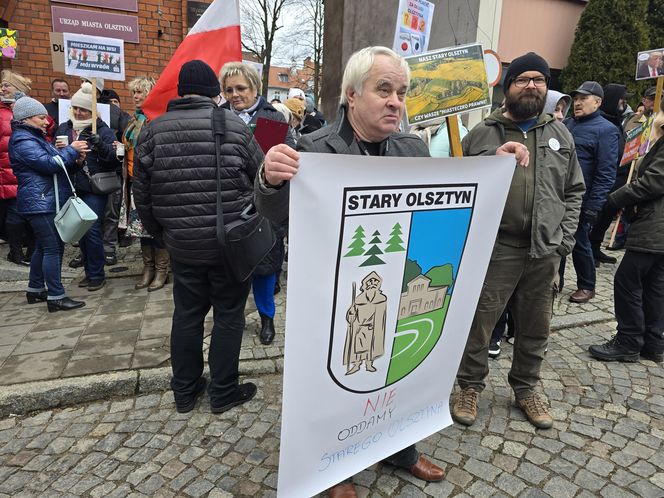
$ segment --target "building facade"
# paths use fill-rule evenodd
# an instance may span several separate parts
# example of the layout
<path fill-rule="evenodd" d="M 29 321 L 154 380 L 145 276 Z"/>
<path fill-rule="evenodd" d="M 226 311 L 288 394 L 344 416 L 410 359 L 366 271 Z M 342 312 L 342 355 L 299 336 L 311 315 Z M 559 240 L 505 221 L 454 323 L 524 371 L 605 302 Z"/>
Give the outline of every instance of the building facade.
<path fill-rule="evenodd" d="M 123 108 L 130 111 L 133 107 L 127 83 L 139 75 L 158 77 L 189 29 L 212 0 L 192 1 L 182 0 L 1 0 L 0 5 L 0 26 L 18 30 L 18 42 L 17 57 L 13 59 L 0 58 L 0 67 L 13 69 L 32 80 L 31 96 L 46 103 L 51 98 L 50 81 L 57 77 L 68 81 L 72 90 L 78 89 L 80 79 L 54 71 L 52 61 L 52 44 L 48 34 L 58 30 L 125 39 L 126 81 L 107 81 L 106 86 L 117 91 L 121 98 Z"/>

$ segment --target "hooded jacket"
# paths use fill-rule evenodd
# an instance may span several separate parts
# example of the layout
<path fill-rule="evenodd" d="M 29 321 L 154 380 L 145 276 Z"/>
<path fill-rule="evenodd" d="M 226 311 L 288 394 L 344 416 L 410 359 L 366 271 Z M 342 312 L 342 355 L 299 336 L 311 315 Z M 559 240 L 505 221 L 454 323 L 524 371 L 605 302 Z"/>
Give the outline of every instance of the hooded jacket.
<path fill-rule="evenodd" d="M 11 122 L 13 118 L 13 113 L 10 104 L 3 102 L 0 105 L 0 199 L 12 199 L 16 198 L 17 192 L 17 180 L 12 170 L 9 157 L 9 143 L 12 132 Z"/>
<path fill-rule="evenodd" d="M 530 218 L 530 244 L 529 255 L 534 258 L 542 258 L 553 254 L 566 255 L 570 253 L 575 243 L 574 234 L 577 228 L 584 187 L 582 175 L 577 158 L 574 142 L 564 125 L 548 114 L 541 113 L 537 122 L 525 135 L 534 134 L 527 142 L 535 145 L 529 149 L 531 158 L 529 168 L 534 167 L 534 188 L 531 193 L 517 185 L 522 178 L 521 166 L 515 166 L 515 171 L 498 232 L 498 240 L 518 238 L 522 234 L 512 232 Z M 519 130 L 515 123 L 505 117 L 502 109 L 497 109 L 486 119 L 470 131 L 462 141 L 464 156 L 494 155 L 497 148 L 507 142 L 506 129 Z M 522 212 L 525 205 L 532 205 L 532 213 Z M 528 195 L 533 199 L 528 202 Z"/>
<path fill-rule="evenodd" d="M 564 105 L 562 112 L 564 118 L 567 114 L 571 105 L 572 100 L 570 96 L 554 90 L 548 90 L 546 98 L 544 110 L 543 112 L 549 114 L 553 115 L 557 105 L 560 100 L 563 99 Z"/>

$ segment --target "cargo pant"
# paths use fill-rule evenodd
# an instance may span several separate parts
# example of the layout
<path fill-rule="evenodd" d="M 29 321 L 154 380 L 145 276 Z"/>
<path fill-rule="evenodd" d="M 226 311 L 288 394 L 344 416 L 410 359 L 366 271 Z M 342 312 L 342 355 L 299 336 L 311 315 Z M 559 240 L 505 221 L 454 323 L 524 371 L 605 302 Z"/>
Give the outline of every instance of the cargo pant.
<path fill-rule="evenodd" d="M 540 377 L 540 370 L 548 340 L 554 297 L 557 289 L 554 283 L 561 255 L 555 254 L 536 259 L 528 256 L 529 248 L 515 248 L 496 242 L 491 258 L 465 349 L 457 375 L 458 384 L 463 389 L 470 387 L 482 392 L 486 385 L 484 381 L 489 372 L 488 359 L 488 349 L 492 331 L 508 303 L 514 320 L 515 333 L 512 364 L 508 379 L 517 399 L 522 399 L 533 394 Z"/>

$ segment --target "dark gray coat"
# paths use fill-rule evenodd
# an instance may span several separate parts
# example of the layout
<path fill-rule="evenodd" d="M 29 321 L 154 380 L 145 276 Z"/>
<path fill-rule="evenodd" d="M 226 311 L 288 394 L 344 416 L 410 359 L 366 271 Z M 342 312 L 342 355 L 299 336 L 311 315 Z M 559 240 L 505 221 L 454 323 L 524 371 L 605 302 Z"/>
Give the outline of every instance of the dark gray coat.
<path fill-rule="evenodd" d="M 627 249 L 642 252 L 664 254 L 664 138 L 660 138 L 643 159 L 639 167 L 637 180 L 622 187 L 610 194 L 609 202 L 619 209 L 628 206 L 636 205 L 636 213 L 629 230 L 629 235 L 625 244 Z"/>
<path fill-rule="evenodd" d="M 346 117 L 346 108 L 341 106 L 336 122 L 332 125 L 303 136 L 298 140 L 296 151 L 304 152 L 359 155 L 364 155 L 354 137 L 354 133 Z M 259 212 L 275 223 L 280 224 L 288 218 L 289 191 L 289 181 L 278 189 L 262 187 L 257 177 L 255 188 L 255 203 Z M 414 135 L 401 133 L 394 133 L 381 143 L 381 155 L 393 157 L 430 157 L 428 148 L 420 138 Z"/>
<path fill-rule="evenodd" d="M 168 112 L 145 125 L 138 140 L 134 162 L 133 193 L 140 218 L 146 229 L 153 237 L 163 240 L 173 259 L 192 265 L 218 265 L 222 263 L 221 252 L 216 235 L 217 205 L 217 170 L 212 115 L 215 104 L 208 97 L 189 97 L 172 100 L 168 106 Z M 225 118 L 225 133 L 221 149 L 222 162 L 221 177 L 222 203 L 225 224 L 236 220 L 244 208 L 251 202 L 254 178 L 263 158 L 263 154 L 244 122 L 231 112 L 224 110 Z"/>

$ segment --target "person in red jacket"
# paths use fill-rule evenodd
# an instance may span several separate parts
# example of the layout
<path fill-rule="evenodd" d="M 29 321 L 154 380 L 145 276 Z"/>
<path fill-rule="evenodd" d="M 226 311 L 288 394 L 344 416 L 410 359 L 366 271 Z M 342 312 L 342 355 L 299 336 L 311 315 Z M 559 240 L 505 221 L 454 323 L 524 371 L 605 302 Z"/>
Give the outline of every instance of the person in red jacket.
<path fill-rule="evenodd" d="M 17 96 L 29 93 L 31 80 L 9 70 L 3 70 L 0 77 L 1 84 L 0 109 L 0 233 L 4 234 L 10 246 L 10 250 L 7 256 L 8 261 L 25 266 L 30 266 L 30 258 L 34 245 L 34 239 L 26 219 L 16 211 L 17 181 L 10 164 L 8 149 L 9 140 L 12 132 L 11 122 L 13 118 L 12 106 Z M 22 246 L 25 238 L 28 243 L 28 256 L 24 255 Z"/>

